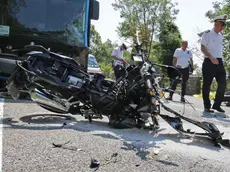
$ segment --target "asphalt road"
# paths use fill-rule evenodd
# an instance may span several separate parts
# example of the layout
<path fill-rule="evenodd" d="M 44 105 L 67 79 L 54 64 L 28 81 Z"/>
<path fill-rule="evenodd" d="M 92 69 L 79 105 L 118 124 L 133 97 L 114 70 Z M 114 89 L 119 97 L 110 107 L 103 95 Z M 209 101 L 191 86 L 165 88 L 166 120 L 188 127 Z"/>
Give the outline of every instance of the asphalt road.
<path fill-rule="evenodd" d="M 1 103 L 0 113 L 3 115 L 1 125 L 3 127 L 2 134 L 2 172 L 62 172 L 69 171 L 82 172 L 95 171 L 95 168 L 91 169 L 90 164 L 92 158 L 99 161 L 100 165 L 97 171 L 114 172 L 124 172 L 128 171 L 137 172 L 141 171 L 148 172 L 157 171 L 168 172 L 187 171 L 230 172 L 230 150 L 225 148 L 219 148 L 213 147 L 212 143 L 204 139 L 200 140 L 196 138 L 190 139 L 186 139 L 181 136 L 160 118 L 161 129 L 157 136 L 146 130 L 131 129 L 121 130 L 111 129 L 107 123 L 107 118 L 95 121 L 91 124 L 86 120 L 80 116 L 71 116 L 67 119 L 58 117 L 45 116 L 53 113 L 49 112 L 28 101 L 21 101 L 4 100 Z M 230 119 L 227 114 L 230 114 L 230 108 L 222 106 L 226 110 L 225 114 L 216 113 L 212 115 L 202 113 L 202 100 L 197 98 L 189 97 L 189 101 L 197 108 L 195 112 L 187 102 L 185 105 L 185 111 L 184 115 L 200 120 L 204 120 L 214 122 L 220 130 L 225 132 L 225 137 L 230 139 Z M 179 102 L 176 101 L 166 104 L 183 113 L 183 105 Z M 53 146 L 62 143 L 67 143 L 61 147 Z M 180 100 L 177 96 L 175 100 Z M 35 116 L 40 114 L 40 118 Z M 189 128 L 191 126 L 185 123 Z"/>

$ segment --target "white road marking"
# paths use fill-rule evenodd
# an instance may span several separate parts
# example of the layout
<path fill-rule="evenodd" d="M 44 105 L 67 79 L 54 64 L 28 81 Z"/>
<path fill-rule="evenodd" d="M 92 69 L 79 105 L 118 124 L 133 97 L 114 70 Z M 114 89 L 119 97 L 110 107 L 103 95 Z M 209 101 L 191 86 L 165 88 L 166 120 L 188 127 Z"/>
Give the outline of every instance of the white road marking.
<path fill-rule="evenodd" d="M 1 98 L 0 101 L 0 120 L 1 118 L 0 125 L 0 171 L 2 171 L 2 158 L 3 160 L 2 155 L 3 157 L 2 152 L 2 148 L 3 142 L 2 144 L 3 140 L 2 138 L 3 134 L 3 120 L 2 122 L 3 118 L 3 113 L 4 103 L 4 99 Z"/>

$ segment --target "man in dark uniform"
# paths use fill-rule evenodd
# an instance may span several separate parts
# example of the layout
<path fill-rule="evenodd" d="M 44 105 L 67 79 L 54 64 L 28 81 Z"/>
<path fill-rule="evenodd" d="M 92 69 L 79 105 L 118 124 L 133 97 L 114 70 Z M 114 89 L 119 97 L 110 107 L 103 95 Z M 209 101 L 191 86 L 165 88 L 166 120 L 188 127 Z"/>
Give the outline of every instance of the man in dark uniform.
<path fill-rule="evenodd" d="M 226 72 L 223 63 L 222 59 L 223 55 L 223 47 L 222 42 L 223 36 L 221 32 L 224 28 L 226 24 L 226 21 L 228 17 L 227 15 L 222 15 L 224 16 L 219 16 L 215 18 L 214 19 L 214 28 L 211 30 L 205 31 L 202 36 L 201 43 L 201 50 L 203 53 L 205 58 L 204 59 L 202 66 L 203 82 L 203 86 L 202 90 L 204 106 L 204 111 L 213 113 L 214 112 L 211 108 L 210 98 L 209 100 L 210 87 L 214 77 L 215 77 L 216 80 L 218 84 L 218 86 L 214 103 L 212 107 L 212 109 L 216 110 L 220 112 L 226 112 L 221 108 L 221 104 L 223 100 L 226 86 Z"/>

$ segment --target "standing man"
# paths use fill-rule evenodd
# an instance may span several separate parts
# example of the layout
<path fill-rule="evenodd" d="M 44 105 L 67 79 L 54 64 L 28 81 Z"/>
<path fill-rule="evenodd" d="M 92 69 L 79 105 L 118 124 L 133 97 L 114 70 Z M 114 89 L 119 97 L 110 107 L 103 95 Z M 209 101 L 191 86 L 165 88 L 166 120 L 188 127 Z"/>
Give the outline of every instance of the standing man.
<path fill-rule="evenodd" d="M 127 63 L 123 57 L 123 52 L 127 50 L 127 46 L 124 43 L 120 46 L 115 48 L 112 52 L 111 56 L 113 59 L 113 68 L 116 79 L 116 80 L 122 75 L 120 71 L 120 70 L 123 66 L 124 64 L 128 64 Z"/>
<path fill-rule="evenodd" d="M 181 47 L 176 49 L 174 53 L 173 60 L 173 66 L 174 66 L 181 72 L 182 78 L 182 86 L 181 101 L 184 102 L 185 102 L 184 95 L 185 97 L 186 91 L 186 87 L 188 79 L 189 79 L 190 65 L 193 66 L 193 59 L 192 61 L 193 56 L 191 51 L 189 50 L 187 50 L 188 44 L 188 42 L 186 41 L 182 41 L 182 45 Z M 177 86 L 178 82 L 178 80 L 174 80 L 172 83 L 172 92 L 171 90 L 169 97 L 168 96 L 167 100 L 172 100 L 173 94 Z"/>
<path fill-rule="evenodd" d="M 214 19 L 214 28 L 203 33 L 201 41 L 201 50 L 203 53 L 205 58 L 204 59 L 202 66 L 203 82 L 203 86 L 202 90 L 204 106 L 204 111 L 213 113 L 214 111 L 210 109 L 211 105 L 209 97 L 210 90 L 210 86 L 214 77 L 215 77 L 216 80 L 218 84 L 218 88 L 217 88 L 215 100 L 213 105 L 212 108 L 220 112 L 226 112 L 221 108 L 221 104 L 223 100 L 226 86 L 226 72 L 223 63 L 222 59 L 223 55 L 223 47 L 222 42 L 223 36 L 221 32 L 224 28 L 228 17 L 225 13 L 225 15 L 219 16 L 215 18 Z"/>

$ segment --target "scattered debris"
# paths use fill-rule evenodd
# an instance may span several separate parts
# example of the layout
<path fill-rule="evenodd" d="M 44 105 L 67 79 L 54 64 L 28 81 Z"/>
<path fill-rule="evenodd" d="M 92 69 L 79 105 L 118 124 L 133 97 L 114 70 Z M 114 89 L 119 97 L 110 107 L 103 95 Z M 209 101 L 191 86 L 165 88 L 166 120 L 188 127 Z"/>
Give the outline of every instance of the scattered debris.
<path fill-rule="evenodd" d="M 53 146 L 56 147 L 62 147 L 70 142 L 70 139 L 69 141 L 63 144 L 57 144 L 53 143 Z"/>
<path fill-rule="evenodd" d="M 117 158 L 113 161 L 111 160 L 119 155 L 117 154 L 119 153 L 113 153 L 110 158 L 110 159 L 105 160 L 105 162 L 100 163 L 99 161 L 93 158 L 91 158 L 91 161 L 90 168 L 96 168 L 95 171 L 98 170 L 99 166 L 109 165 L 107 164 L 112 163 L 116 163 L 118 161 Z"/>
<path fill-rule="evenodd" d="M 104 163 L 101 165 L 105 165 L 108 164 L 112 162 L 114 163 L 118 161 L 117 160 L 116 158 L 113 162 L 112 159 L 118 156 L 118 153 L 113 153 L 110 158 L 110 159 L 105 160 L 108 161 Z"/>
<path fill-rule="evenodd" d="M 99 168 L 100 162 L 99 161 L 95 159 L 91 159 L 90 169 L 91 168 Z"/>
<path fill-rule="evenodd" d="M 156 161 L 161 163 L 165 165 L 175 166 L 178 167 L 179 165 L 175 163 L 169 161 L 161 160 L 156 160 Z"/>
<path fill-rule="evenodd" d="M 53 143 L 53 145 L 55 148 L 59 147 L 57 148 L 61 148 L 74 151 L 84 151 L 82 149 L 71 146 L 66 147 L 68 146 L 64 146 L 70 142 L 69 140 L 68 142 L 67 142 L 63 144 L 57 144 Z"/>
<path fill-rule="evenodd" d="M 118 156 L 118 153 L 115 153 L 111 156 L 114 157 Z"/>
<path fill-rule="evenodd" d="M 159 153 L 162 149 L 163 148 L 158 147 L 154 147 L 152 151 L 152 152 L 154 155 L 158 155 Z"/>

